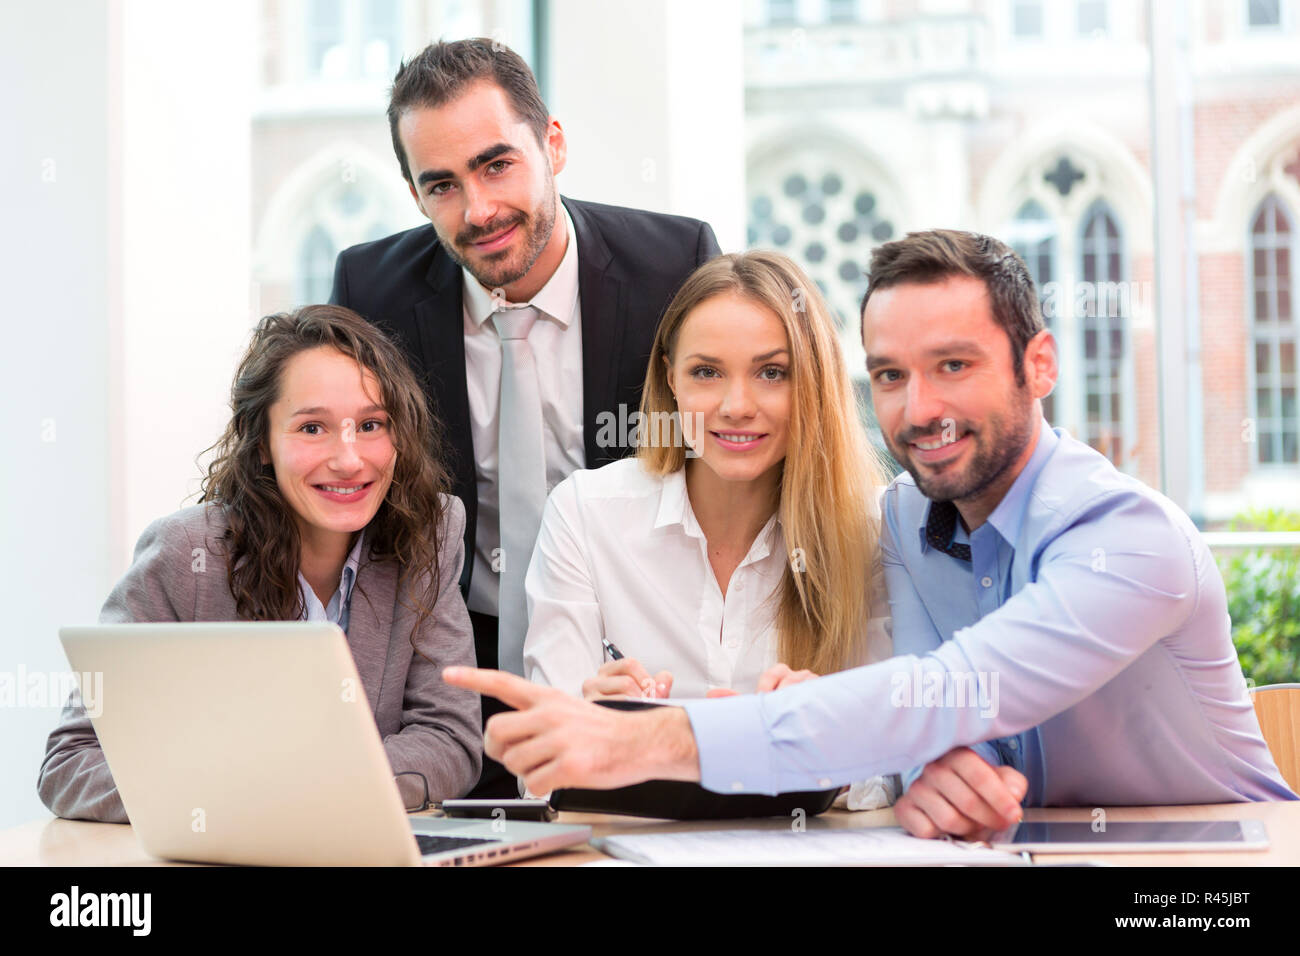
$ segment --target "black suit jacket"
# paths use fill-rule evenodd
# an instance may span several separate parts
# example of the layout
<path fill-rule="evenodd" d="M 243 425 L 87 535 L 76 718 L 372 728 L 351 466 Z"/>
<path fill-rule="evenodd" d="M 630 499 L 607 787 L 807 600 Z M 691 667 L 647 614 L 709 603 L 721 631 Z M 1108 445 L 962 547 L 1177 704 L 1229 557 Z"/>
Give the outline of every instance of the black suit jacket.
<path fill-rule="evenodd" d="M 709 224 L 697 220 L 564 198 L 578 241 L 583 367 L 584 442 L 587 467 L 593 468 L 631 453 L 631 448 L 596 446 L 597 416 L 625 405 L 629 414 L 638 407 L 653 339 L 664 310 L 689 273 L 721 251 Z M 432 225 L 427 225 L 345 250 L 338 257 L 330 302 L 353 309 L 391 335 L 402 347 L 423 386 L 442 427 L 455 494 L 462 499 L 467 512 L 465 562 L 460 584 L 466 595 L 472 571 L 477 513 L 476 474 L 466 379 L 463 331 L 462 271 L 441 246 Z"/>

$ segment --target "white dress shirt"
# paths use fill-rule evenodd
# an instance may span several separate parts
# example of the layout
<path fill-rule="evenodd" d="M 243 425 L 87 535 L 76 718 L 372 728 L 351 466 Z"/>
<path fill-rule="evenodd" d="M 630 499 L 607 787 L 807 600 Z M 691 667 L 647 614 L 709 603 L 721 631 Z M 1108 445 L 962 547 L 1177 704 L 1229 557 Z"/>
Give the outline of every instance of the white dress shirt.
<path fill-rule="evenodd" d="M 526 578 L 530 623 L 523 651 L 526 678 L 580 696 L 583 681 L 593 676 L 606 659 L 600 639 L 607 638 L 627 657 L 637 659 L 651 675 L 666 669 L 674 676 L 671 698 L 701 698 L 711 688 L 728 688 L 744 694 L 755 691 L 760 674 L 777 662 L 778 639 L 775 618 L 787 552 L 777 515 L 770 518 L 731 577 L 725 599 L 708 560 L 707 543 L 690 505 L 683 469 L 662 478 L 649 474 L 637 458 L 629 458 L 592 470 L 576 471 L 554 489 L 546 504 L 538 540 Z M 883 580 L 878 573 L 873 585 L 872 619 L 864 639 L 860 664 L 885 659 L 892 653 Z"/>
<path fill-rule="evenodd" d="M 571 218 L 561 202 L 568 239 L 564 257 L 550 279 L 528 303 L 541 312 L 526 338 L 536 357 L 544 430 L 544 448 L 548 492 L 576 469 L 586 467 L 583 432 L 583 374 L 577 238 Z M 493 567 L 493 552 L 500 547 L 498 488 L 499 463 L 498 440 L 502 351 L 500 339 L 490 319 L 499 303 L 467 270 L 462 270 L 465 360 L 472 438 L 476 468 L 478 505 L 473 572 L 467 603 L 470 610 L 493 615 L 498 614 L 499 577 Z"/>

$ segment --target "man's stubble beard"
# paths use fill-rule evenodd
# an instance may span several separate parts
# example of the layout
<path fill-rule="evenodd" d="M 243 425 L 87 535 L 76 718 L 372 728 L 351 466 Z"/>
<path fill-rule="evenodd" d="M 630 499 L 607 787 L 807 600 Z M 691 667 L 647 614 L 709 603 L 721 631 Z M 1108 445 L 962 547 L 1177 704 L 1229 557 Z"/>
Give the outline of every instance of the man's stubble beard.
<path fill-rule="evenodd" d="M 970 430 L 974 446 L 972 459 L 961 482 L 955 485 L 950 484 L 947 473 L 942 471 L 932 476 L 925 476 L 907 453 L 901 455 L 889 440 L 890 451 L 912 477 L 918 488 L 927 499 L 938 501 L 957 501 L 970 499 L 980 494 L 992 485 L 1018 460 L 1033 437 L 1036 423 L 1033 413 L 1033 398 L 1020 408 L 1015 408 L 1013 426 L 1006 426 L 1001 415 L 991 416 L 980 431 Z M 1018 399 L 1029 390 L 1025 387 L 1017 387 L 1016 392 Z"/>
<path fill-rule="evenodd" d="M 523 278 L 533 267 L 551 238 L 557 217 L 557 194 L 553 176 L 548 174 L 546 194 L 541 204 L 517 224 L 525 228 L 527 244 L 523 250 L 520 266 L 510 267 L 503 265 L 497 267 L 508 271 L 485 272 L 484 266 L 469 261 L 460 255 L 452 243 L 439 236 L 439 240 L 444 249 L 457 264 L 468 271 L 483 287 L 491 289 L 502 288 Z M 492 228 L 488 234 L 498 229 Z"/>

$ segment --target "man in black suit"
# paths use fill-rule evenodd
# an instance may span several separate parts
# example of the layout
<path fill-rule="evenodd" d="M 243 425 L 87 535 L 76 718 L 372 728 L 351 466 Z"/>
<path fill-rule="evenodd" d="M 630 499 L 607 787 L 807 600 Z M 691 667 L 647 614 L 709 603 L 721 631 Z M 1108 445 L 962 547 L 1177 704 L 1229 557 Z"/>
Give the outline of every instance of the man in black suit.
<path fill-rule="evenodd" d="M 622 425 L 637 407 L 657 323 L 672 296 L 691 271 L 720 252 L 710 226 L 695 220 L 559 197 L 554 178 L 566 164 L 565 134 L 541 101 L 532 72 L 519 56 L 492 40 L 433 44 L 397 71 L 388 113 L 395 152 L 414 201 L 431 224 L 345 250 L 338 258 L 331 302 L 352 308 L 396 337 L 421 378 L 444 431 L 456 493 L 467 509 L 466 554 L 461 584 L 471 611 L 479 665 L 520 671 L 522 649 L 522 575 L 529 557 L 542 502 L 548 490 L 575 468 L 593 468 L 633 452 Z M 488 761 L 475 796 L 513 796 L 514 782 L 499 765 Z M 517 470 L 537 474 L 536 488 L 526 489 L 528 518 L 521 521 Z M 539 420 L 542 440 L 514 443 L 513 437 Z M 528 314 L 521 334 L 500 323 Z M 527 359 L 506 350 L 525 341 Z M 497 452 L 504 434 L 511 444 Z"/>

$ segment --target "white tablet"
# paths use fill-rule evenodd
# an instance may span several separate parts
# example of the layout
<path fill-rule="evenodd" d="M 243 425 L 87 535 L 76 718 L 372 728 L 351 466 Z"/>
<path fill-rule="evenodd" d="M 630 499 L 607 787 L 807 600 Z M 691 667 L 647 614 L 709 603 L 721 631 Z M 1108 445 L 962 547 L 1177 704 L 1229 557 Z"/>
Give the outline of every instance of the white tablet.
<path fill-rule="evenodd" d="M 1264 824 L 1258 820 L 1235 821 L 1205 821 L 1079 822 L 1023 822 L 994 836 L 990 842 L 994 849 L 1016 852 L 1051 853 L 1160 852 L 1266 850 L 1269 846 Z"/>

